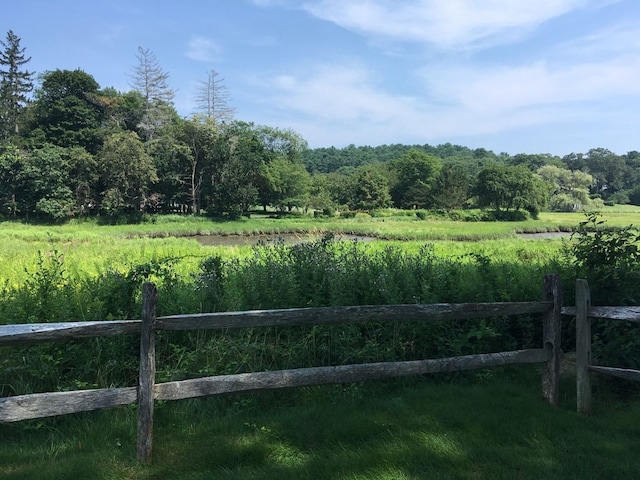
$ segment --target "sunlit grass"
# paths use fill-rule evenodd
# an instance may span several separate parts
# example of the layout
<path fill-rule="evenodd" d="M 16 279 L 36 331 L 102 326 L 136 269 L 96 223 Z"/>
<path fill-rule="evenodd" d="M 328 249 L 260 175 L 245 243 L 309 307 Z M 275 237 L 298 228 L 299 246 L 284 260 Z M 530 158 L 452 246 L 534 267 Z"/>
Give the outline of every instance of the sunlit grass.
<path fill-rule="evenodd" d="M 65 266 L 70 272 L 94 275 L 108 268 L 119 268 L 165 258 L 179 259 L 186 272 L 202 259 L 214 255 L 230 258 L 250 254 L 252 242 L 240 242 L 236 245 L 213 247 L 204 247 L 195 240 L 194 235 L 233 235 L 254 236 L 262 234 L 297 233 L 301 235 L 320 236 L 328 232 L 369 236 L 395 243 L 402 242 L 403 248 L 416 251 L 426 243 L 433 243 L 437 255 L 460 256 L 471 253 L 479 253 L 503 260 L 541 258 L 558 251 L 562 244 L 561 240 L 526 241 L 516 236 L 516 232 L 531 232 L 569 230 L 585 219 L 581 213 L 542 213 L 540 220 L 523 222 L 457 222 L 431 219 L 421 220 L 414 216 L 342 219 L 314 219 L 308 216 L 295 216 L 279 219 L 256 215 L 231 222 L 217 222 L 206 218 L 173 216 L 156 217 L 151 221 L 133 225 L 99 225 L 92 221 L 77 221 L 62 225 L 32 225 L 19 222 L 0 222 L 0 241 L 3 245 L 0 255 L 0 280 L 15 284 L 20 283 L 36 263 L 38 252 L 50 254 L 54 251 L 64 256 Z M 610 212 L 604 217 L 611 226 L 631 225 L 640 215 L 640 209 L 627 208 Z M 386 242 L 377 242 L 375 248 L 384 248 Z"/>
<path fill-rule="evenodd" d="M 149 468 L 135 464 L 135 409 L 126 408 L 47 420 L 34 424 L 0 426 L 0 477 L 8 479 L 29 478 L 33 480 L 55 478 L 147 479 L 164 478 L 199 479 L 378 479 L 570 479 L 635 478 L 640 468 L 640 459 L 634 450 L 640 437 L 640 408 L 635 404 L 604 403 L 612 398 L 597 396 L 595 415 L 585 418 L 574 413 L 575 395 L 565 391 L 560 408 L 549 407 L 540 398 L 537 376 L 525 373 L 520 380 L 497 373 L 481 380 L 468 375 L 463 379 L 444 382 L 418 381 L 396 381 L 339 387 L 327 387 L 160 404 L 156 410 L 153 463 Z"/>
<path fill-rule="evenodd" d="M 17 239 L 27 242 L 98 242 L 106 237 L 133 238 L 142 236 L 161 237 L 171 236 L 176 237 L 200 235 L 247 235 L 297 233 L 308 233 L 321 235 L 325 232 L 350 233 L 375 236 L 380 238 L 403 240 L 473 240 L 511 238 L 522 232 L 571 231 L 580 222 L 586 220 L 582 212 L 566 213 L 542 212 L 539 219 L 520 222 L 471 222 L 444 220 L 438 217 L 427 217 L 424 221 L 414 215 L 344 218 L 314 218 L 308 215 L 295 215 L 279 218 L 256 214 L 233 221 L 217 221 L 203 217 L 179 216 L 173 215 L 152 217 L 148 220 L 138 224 L 118 225 L 99 225 L 94 221 L 73 221 L 63 225 L 32 225 L 19 222 L 0 222 L 0 239 Z M 625 226 L 640 221 L 640 207 L 625 206 L 603 208 L 601 217 L 611 226 Z"/>

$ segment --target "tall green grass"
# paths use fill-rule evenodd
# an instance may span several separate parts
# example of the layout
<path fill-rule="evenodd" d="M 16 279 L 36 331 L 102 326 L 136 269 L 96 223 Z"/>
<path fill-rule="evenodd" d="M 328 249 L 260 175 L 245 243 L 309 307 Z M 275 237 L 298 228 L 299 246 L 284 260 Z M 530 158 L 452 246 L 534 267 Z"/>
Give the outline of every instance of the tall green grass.
<path fill-rule="evenodd" d="M 184 255 L 165 257 L 150 249 L 137 252 L 137 262 L 104 265 L 91 276 L 68 267 L 69 255 L 57 250 L 39 254 L 23 285 L 4 285 L 0 310 L 3 323 L 21 323 L 138 318 L 141 306 L 140 290 L 144 281 L 156 282 L 159 292 L 158 315 L 217 311 L 374 304 L 540 300 L 543 276 L 561 265 L 555 259 L 529 257 L 528 263 L 494 259 L 481 252 L 440 258 L 429 243 L 415 250 L 406 250 L 396 243 L 383 246 L 370 243 L 335 241 L 329 236 L 316 241 L 290 245 L 279 243 L 254 248 L 248 255 L 235 257 Z M 162 332 L 158 339 L 159 358 L 158 375 L 163 380 L 218 373 L 233 373 L 256 370 L 351 363 L 355 361 L 401 360 L 531 347 L 540 341 L 541 322 L 526 318 L 468 322 L 452 322 L 440 325 L 395 324 L 345 325 L 338 327 L 286 328 L 222 332 Z M 110 387 L 129 385 L 136 374 L 136 340 L 125 336 L 9 350 L 1 376 L 3 395 L 72 388 L 78 385 Z"/>

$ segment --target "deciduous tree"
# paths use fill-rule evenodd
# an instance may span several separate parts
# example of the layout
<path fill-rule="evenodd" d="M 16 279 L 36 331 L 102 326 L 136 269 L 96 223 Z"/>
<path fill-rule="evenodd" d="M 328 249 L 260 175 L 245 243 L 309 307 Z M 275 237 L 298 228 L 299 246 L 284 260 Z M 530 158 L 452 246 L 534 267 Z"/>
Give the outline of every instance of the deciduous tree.
<path fill-rule="evenodd" d="M 589 174 L 580 170 L 570 170 L 551 165 L 547 165 L 540 168 L 537 173 L 541 176 L 543 180 L 549 184 L 550 188 L 549 208 L 554 211 L 570 211 L 581 210 L 585 207 L 591 205 L 592 201 L 589 196 L 589 191 L 594 183 L 593 177 Z"/>
<path fill-rule="evenodd" d="M 50 143 L 64 147 L 81 146 L 91 153 L 95 153 L 99 150 L 102 139 L 102 124 L 104 117 L 104 111 L 100 105 L 96 103 L 91 99 L 99 93 L 99 85 L 92 76 L 78 69 L 73 71 L 65 70 L 58 70 L 47 72 L 42 76 L 42 83 L 35 93 L 35 100 L 31 107 L 31 135 L 33 143 Z"/>
<path fill-rule="evenodd" d="M 211 173 L 215 166 L 215 150 L 218 146 L 218 138 L 221 132 L 219 125 L 211 118 L 200 116 L 195 116 L 182 122 L 179 136 L 181 140 L 189 149 L 189 155 L 184 158 L 188 161 L 188 167 L 185 171 L 189 199 L 192 214 L 199 214 L 201 210 L 202 193 L 203 183 L 206 175 Z"/>
<path fill-rule="evenodd" d="M 229 124 L 225 124 L 217 138 L 212 156 L 208 159 L 210 163 L 205 168 L 205 180 L 203 186 L 203 203 L 208 213 L 216 215 L 227 214 L 231 216 L 238 216 L 257 201 L 258 195 L 256 184 L 256 179 L 264 164 L 265 153 L 263 145 L 256 133 L 253 124 L 236 121 Z"/>
<path fill-rule="evenodd" d="M 145 151 L 144 146 L 135 132 L 124 132 L 114 134 L 107 138 L 102 149 L 98 155 L 98 166 L 103 189 L 101 207 L 104 212 L 111 215 L 123 213 L 135 213 L 140 211 L 145 205 L 151 184 L 158 180 L 156 171 L 151 158 Z"/>
<path fill-rule="evenodd" d="M 600 194 L 603 198 L 607 198 L 616 192 L 624 188 L 624 179 L 626 172 L 626 165 L 623 159 L 608 149 L 602 148 L 594 148 L 589 150 L 583 158 L 584 164 L 584 170 L 592 175 L 595 181 L 592 189 L 592 193 Z"/>
<path fill-rule="evenodd" d="M 454 164 L 448 164 L 443 166 L 441 171 L 435 179 L 433 183 L 431 195 L 433 206 L 450 210 L 457 208 L 461 208 L 469 197 L 470 183 L 469 178 L 465 170 L 462 166 Z"/>
<path fill-rule="evenodd" d="M 389 179 L 380 170 L 374 166 L 365 166 L 359 168 L 355 178 L 355 190 L 351 208 L 359 210 L 366 210 L 368 211 L 377 209 L 390 207 L 392 203 L 389 188 Z"/>
<path fill-rule="evenodd" d="M 403 208 L 424 208 L 429 207 L 430 191 L 434 180 L 438 175 L 442 166 L 441 161 L 437 158 L 415 149 L 412 149 L 401 157 L 391 163 L 391 169 L 395 175 L 396 181 L 391 190 L 391 195 L 396 206 Z"/>
<path fill-rule="evenodd" d="M 475 192 L 481 207 L 493 207 L 498 211 L 504 210 L 506 211 L 524 209 L 536 214 L 545 204 L 546 198 L 546 186 L 536 175 L 523 165 L 514 166 L 500 165 L 496 164 L 483 168 L 480 172 L 476 181 Z"/>
<path fill-rule="evenodd" d="M 71 167 L 66 149 L 50 144 L 46 144 L 41 147 L 28 151 L 21 151 L 10 145 L 0 157 L 0 196 L 4 214 L 13 217 L 19 215 L 23 218 L 51 220 L 60 220 L 73 216 L 76 212 L 73 195 L 69 186 L 70 182 Z"/>
<path fill-rule="evenodd" d="M 298 162 L 292 162 L 283 156 L 270 161 L 263 169 L 263 176 L 269 184 L 269 189 L 271 193 L 270 204 L 281 210 L 306 207 L 309 199 L 310 181 L 310 176 L 303 165 Z"/>
<path fill-rule="evenodd" d="M 24 161 L 22 152 L 15 145 L 8 145 L 0 150 L 0 207 L 3 216 L 13 218 L 17 217 L 22 211 L 23 195 L 26 193 L 23 187 L 19 182 L 20 175 L 24 167 Z"/>

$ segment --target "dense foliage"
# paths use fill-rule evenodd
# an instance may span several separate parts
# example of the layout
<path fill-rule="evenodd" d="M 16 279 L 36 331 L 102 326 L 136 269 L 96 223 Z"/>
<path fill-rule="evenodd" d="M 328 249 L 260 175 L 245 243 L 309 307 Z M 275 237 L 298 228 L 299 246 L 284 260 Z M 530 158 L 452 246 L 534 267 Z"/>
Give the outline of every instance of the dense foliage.
<path fill-rule="evenodd" d="M 216 256 L 205 259 L 190 276 L 178 275 L 174 258 L 152 260 L 120 270 L 109 269 L 94 277 L 81 276 L 66 268 L 64 256 L 55 250 L 40 256 L 24 285 L 3 286 L 0 315 L 5 323 L 66 321 L 70 319 L 123 319 L 139 317 L 141 284 L 153 280 L 159 287 L 159 315 L 219 311 L 343 305 L 525 300 L 540 299 L 543 276 L 552 266 L 531 263 L 526 265 L 492 260 L 482 255 L 445 260 L 437 257 L 429 244 L 416 253 L 408 253 L 398 246 L 378 250 L 363 242 L 334 241 L 330 235 L 316 241 L 292 245 L 280 243 L 256 247 L 251 256 L 226 259 Z M 503 319 L 443 324 L 370 324 L 301 328 L 295 327 L 208 333 L 162 332 L 158 341 L 160 380 L 210 373 L 228 373 L 276 367 L 341 364 L 362 361 L 414 359 L 505 349 L 526 348 L 539 342 L 541 322 L 529 318 Z M 2 395 L 82 386 L 131 385 L 137 376 L 136 339 L 123 335 L 119 338 L 46 344 L 28 348 L 8 349 L 3 359 Z"/>
<path fill-rule="evenodd" d="M 600 218 L 598 214 L 592 213 L 582 222 L 574 235 L 576 241 L 567 246 L 567 258 L 571 258 L 576 271 L 576 276 L 588 280 L 591 292 L 591 301 L 593 305 L 638 305 L 640 301 L 640 251 L 639 246 L 640 234 L 635 226 L 628 226 L 618 229 L 607 228 L 605 221 Z M 623 365 L 628 368 L 640 369 L 640 358 L 636 353 L 640 347 L 640 330 L 635 322 L 594 321 L 591 326 L 597 360 L 604 365 Z"/>

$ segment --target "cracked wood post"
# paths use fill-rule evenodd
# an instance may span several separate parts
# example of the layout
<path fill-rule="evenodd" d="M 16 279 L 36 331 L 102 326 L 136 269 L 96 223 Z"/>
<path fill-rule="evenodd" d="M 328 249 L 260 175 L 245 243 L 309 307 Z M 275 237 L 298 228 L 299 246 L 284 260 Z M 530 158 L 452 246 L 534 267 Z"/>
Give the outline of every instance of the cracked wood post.
<path fill-rule="evenodd" d="M 588 315 L 591 304 L 589 285 L 585 279 L 576 279 L 576 366 L 577 412 L 585 415 L 589 415 L 591 411 L 591 398 L 592 394 L 591 383 L 591 375 L 589 369 L 591 362 L 591 323 Z"/>
<path fill-rule="evenodd" d="M 542 390 L 543 396 L 548 403 L 554 406 L 558 406 L 559 396 L 560 374 L 560 363 L 562 354 L 561 345 L 561 309 L 562 305 L 560 279 L 558 274 L 547 274 L 544 278 L 544 287 L 543 300 L 553 302 L 553 309 L 544 313 L 543 324 L 543 348 L 547 349 L 548 357 L 548 361 L 544 364 L 542 374 Z"/>
<path fill-rule="evenodd" d="M 147 282 L 143 286 L 142 307 L 142 319 L 140 349 L 140 364 L 137 399 L 138 407 L 137 429 L 138 433 L 137 444 L 137 460 L 142 463 L 151 464 L 153 424 L 155 371 L 156 367 L 155 360 L 155 330 L 157 299 L 156 285 Z"/>

